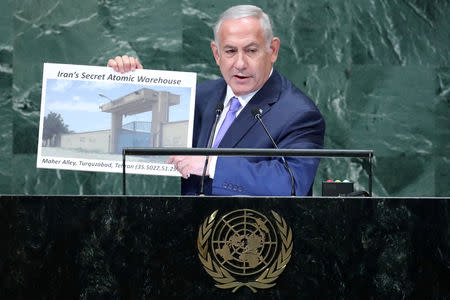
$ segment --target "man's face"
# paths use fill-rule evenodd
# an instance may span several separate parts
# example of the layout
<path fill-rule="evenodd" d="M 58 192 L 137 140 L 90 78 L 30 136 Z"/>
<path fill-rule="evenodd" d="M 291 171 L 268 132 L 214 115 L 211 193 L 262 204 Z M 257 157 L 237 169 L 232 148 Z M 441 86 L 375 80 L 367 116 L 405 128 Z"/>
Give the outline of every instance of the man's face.
<path fill-rule="evenodd" d="M 232 89 L 236 96 L 246 95 L 261 88 L 268 78 L 272 67 L 277 58 L 280 43 L 278 38 L 274 38 L 271 42 L 269 51 L 268 51 L 265 38 L 259 20 L 253 17 L 245 17 L 247 18 L 225 20 L 221 25 L 218 34 L 218 45 L 214 42 L 210 43 L 216 62 L 219 66 L 223 77 L 227 83 Z"/>

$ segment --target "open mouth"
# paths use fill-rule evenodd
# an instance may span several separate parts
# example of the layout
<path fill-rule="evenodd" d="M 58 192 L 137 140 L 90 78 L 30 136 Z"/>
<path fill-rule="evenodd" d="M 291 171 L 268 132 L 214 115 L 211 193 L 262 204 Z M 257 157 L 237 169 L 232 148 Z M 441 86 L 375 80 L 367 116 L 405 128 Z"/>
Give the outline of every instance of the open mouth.
<path fill-rule="evenodd" d="M 249 76 L 235 75 L 233 76 L 239 80 L 244 80 L 248 78 L 249 78 Z"/>

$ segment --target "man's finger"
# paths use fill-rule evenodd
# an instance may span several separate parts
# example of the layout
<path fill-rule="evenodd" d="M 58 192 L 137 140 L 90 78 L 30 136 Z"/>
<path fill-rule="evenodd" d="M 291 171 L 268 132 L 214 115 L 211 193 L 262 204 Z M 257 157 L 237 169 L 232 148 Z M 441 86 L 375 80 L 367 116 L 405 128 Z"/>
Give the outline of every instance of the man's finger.
<path fill-rule="evenodd" d="M 169 164 L 173 163 L 174 164 L 178 159 L 178 157 L 176 156 L 169 156 L 167 163 Z"/>
<path fill-rule="evenodd" d="M 122 56 L 123 68 L 123 72 L 121 73 L 125 73 L 129 71 L 130 71 L 130 60 L 128 56 L 127 55 L 123 55 L 125 56 Z"/>
<path fill-rule="evenodd" d="M 136 65 L 138 69 L 143 69 L 143 65 L 139 62 L 138 58 L 134 59 L 136 60 Z"/>
<path fill-rule="evenodd" d="M 115 59 L 115 61 L 117 65 L 117 69 L 116 70 L 115 68 L 116 72 L 124 73 L 123 61 L 121 57 L 119 56 L 118 55 Z"/>
<path fill-rule="evenodd" d="M 108 66 L 112 68 L 113 68 L 113 70 L 117 72 L 118 71 L 118 67 L 117 62 L 113 59 L 109 59 L 107 65 Z"/>
<path fill-rule="evenodd" d="M 134 58 L 133 57 L 129 57 L 129 62 L 131 71 L 135 71 L 136 67 L 136 63 Z"/>
<path fill-rule="evenodd" d="M 179 171 L 182 175 L 183 178 L 186 179 L 190 177 L 189 166 L 188 164 L 183 167 L 184 168 L 179 169 Z"/>

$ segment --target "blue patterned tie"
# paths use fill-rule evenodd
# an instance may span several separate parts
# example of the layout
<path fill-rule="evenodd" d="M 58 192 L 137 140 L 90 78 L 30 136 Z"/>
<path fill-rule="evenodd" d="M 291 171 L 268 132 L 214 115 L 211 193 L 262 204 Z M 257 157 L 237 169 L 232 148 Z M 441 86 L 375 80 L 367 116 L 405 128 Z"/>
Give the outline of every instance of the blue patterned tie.
<path fill-rule="evenodd" d="M 236 112 L 240 109 L 241 105 L 239 101 L 236 97 L 232 97 L 231 99 L 230 108 L 226 115 L 226 116 L 218 132 L 214 141 L 213 148 L 217 148 L 229 127 L 230 127 L 232 123 L 236 117 Z"/>

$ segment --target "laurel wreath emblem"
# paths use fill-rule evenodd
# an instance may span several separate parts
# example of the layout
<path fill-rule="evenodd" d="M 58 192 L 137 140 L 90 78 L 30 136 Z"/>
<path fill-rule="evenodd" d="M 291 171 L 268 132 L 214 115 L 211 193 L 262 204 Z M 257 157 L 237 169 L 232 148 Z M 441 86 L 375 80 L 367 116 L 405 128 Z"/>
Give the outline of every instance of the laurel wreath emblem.
<path fill-rule="evenodd" d="M 213 227 L 218 210 L 216 210 L 207 218 L 205 220 L 199 229 L 197 243 L 199 254 L 199 258 L 206 272 L 217 282 L 215 286 L 222 289 L 233 289 L 232 292 L 236 292 L 241 287 L 248 287 L 252 292 L 256 293 L 258 289 L 267 289 L 276 285 L 275 281 L 284 270 L 290 259 L 293 247 L 292 234 L 291 228 L 287 226 L 284 218 L 280 217 L 276 212 L 272 211 L 271 212 L 275 219 L 278 230 L 281 237 L 281 247 L 277 259 L 267 268 L 253 281 L 245 282 L 238 281 L 230 272 L 220 266 L 210 257 L 208 241 L 211 235 Z"/>

